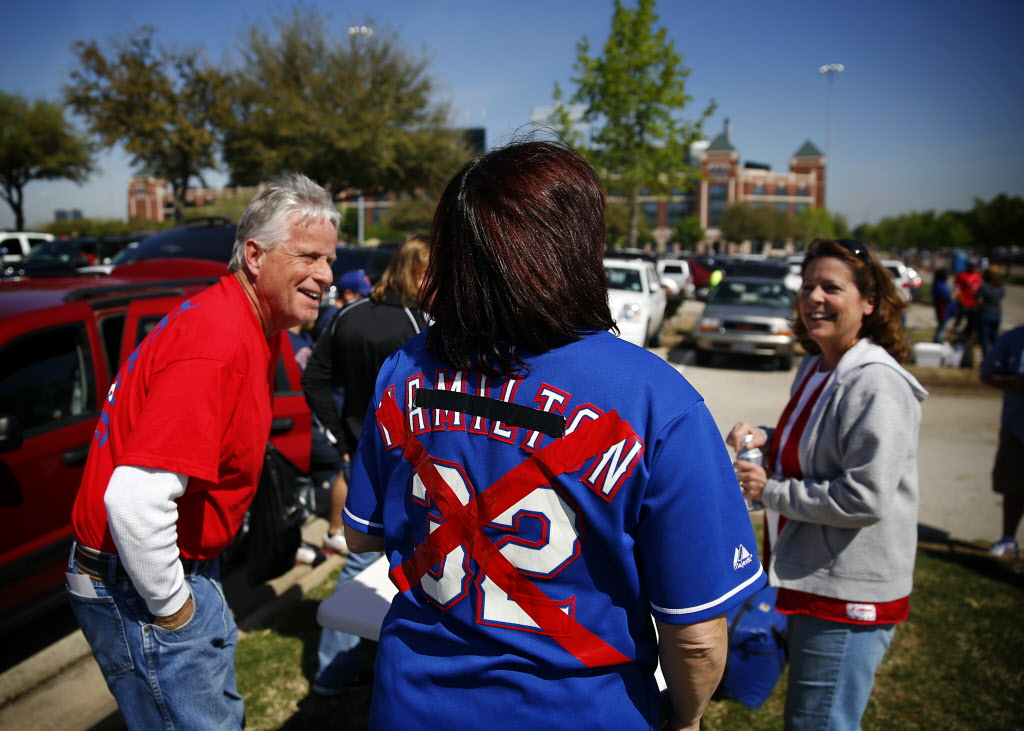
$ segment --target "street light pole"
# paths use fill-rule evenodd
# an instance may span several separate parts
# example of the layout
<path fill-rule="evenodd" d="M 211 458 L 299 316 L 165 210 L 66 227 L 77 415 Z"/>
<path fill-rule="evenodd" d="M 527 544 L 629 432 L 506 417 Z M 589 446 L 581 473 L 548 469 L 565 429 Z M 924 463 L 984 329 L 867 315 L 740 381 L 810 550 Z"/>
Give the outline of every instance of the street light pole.
<path fill-rule="evenodd" d="M 357 245 L 362 246 L 364 242 L 365 216 L 365 199 L 362 191 L 360 191 L 357 199 L 358 203 L 357 209 L 358 213 L 357 224 Z M 371 37 L 374 32 L 373 28 L 365 25 L 360 26 L 349 26 L 348 31 L 350 37 Z"/>
<path fill-rule="evenodd" d="M 819 73 L 826 76 L 828 80 L 827 105 L 826 136 L 826 159 L 831 165 L 831 141 L 832 119 L 832 89 L 834 76 L 846 70 L 843 64 L 827 64 L 819 67 Z"/>

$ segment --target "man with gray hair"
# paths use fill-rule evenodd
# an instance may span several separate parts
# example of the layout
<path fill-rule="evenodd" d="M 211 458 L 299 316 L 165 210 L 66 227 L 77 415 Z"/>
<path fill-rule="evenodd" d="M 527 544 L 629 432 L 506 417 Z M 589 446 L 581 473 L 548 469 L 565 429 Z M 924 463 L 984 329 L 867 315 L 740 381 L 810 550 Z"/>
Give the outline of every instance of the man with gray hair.
<path fill-rule="evenodd" d="M 237 629 L 222 592 L 218 556 L 232 542 L 257 488 L 271 422 L 271 399 L 282 331 L 315 320 L 321 299 L 331 284 L 339 215 L 328 192 L 301 174 L 271 183 L 250 202 L 240 219 L 228 275 L 163 318 L 124 364 L 111 387 L 94 437 L 72 517 L 75 540 L 67 574 L 70 603 L 129 728 L 241 728 L 244 722 L 243 702 L 236 689 L 234 663 Z"/>

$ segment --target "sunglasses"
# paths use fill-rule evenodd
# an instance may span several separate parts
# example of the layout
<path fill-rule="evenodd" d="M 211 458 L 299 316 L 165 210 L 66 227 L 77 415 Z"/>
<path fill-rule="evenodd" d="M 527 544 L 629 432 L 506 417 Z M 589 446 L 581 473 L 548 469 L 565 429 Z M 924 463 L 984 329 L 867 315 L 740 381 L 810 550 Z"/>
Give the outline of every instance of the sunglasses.
<path fill-rule="evenodd" d="M 835 243 L 844 248 L 870 267 L 871 267 L 871 261 L 867 246 L 860 242 L 852 239 L 836 239 Z"/>

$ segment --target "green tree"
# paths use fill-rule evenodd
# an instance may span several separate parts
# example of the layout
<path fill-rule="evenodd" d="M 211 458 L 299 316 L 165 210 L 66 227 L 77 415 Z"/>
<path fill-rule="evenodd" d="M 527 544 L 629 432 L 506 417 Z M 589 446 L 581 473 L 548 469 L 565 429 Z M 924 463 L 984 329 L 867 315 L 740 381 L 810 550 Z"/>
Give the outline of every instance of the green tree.
<path fill-rule="evenodd" d="M 728 206 L 723 213 L 719 223 L 719 228 L 723 237 L 727 240 L 735 242 L 749 241 L 754 242 L 778 242 L 795 237 L 795 222 L 785 212 L 763 205 L 753 206 L 743 203 L 735 203 Z"/>
<path fill-rule="evenodd" d="M 71 47 L 80 67 L 71 72 L 71 82 L 64 87 L 65 100 L 74 111 L 87 119 L 90 130 L 104 146 L 122 145 L 132 158 L 132 163 L 170 182 L 173 194 L 176 222 L 183 218 L 185 192 L 194 177 L 204 185 L 203 171 L 216 167 L 217 133 L 216 123 L 224 117 L 226 106 L 224 74 L 206 63 L 200 49 L 169 50 L 155 46 L 153 27 L 143 27 L 124 39 L 112 40 L 107 51 L 95 41 L 78 41 Z"/>
<path fill-rule="evenodd" d="M 404 197 L 395 201 L 383 216 L 381 223 L 383 227 L 407 235 L 418 233 L 428 233 L 431 227 L 434 213 L 438 202 L 433 198 L 417 197 Z"/>
<path fill-rule="evenodd" d="M 340 40 L 330 30 L 328 21 L 313 11 L 296 8 L 291 15 L 274 21 L 272 33 L 255 23 L 243 31 L 242 61 L 233 79 L 232 107 L 224 122 L 224 159 L 235 184 L 251 184 L 298 169 L 336 192 L 352 188 L 371 194 L 385 191 L 408 192 L 439 187 L 469 155 L 460 132 L 449 128 L 449 106 L 432 100 L 436 92 L 426 58 L 410 54 L 392 31 L 376 28 L 371 34 L 347 33 Z"/>
<path fill-rule="evenodd" d="M 691 249 L 698 243 L 704 240 L 706 234 L 705 230 L 701 225 L 698 217 L 694 216 L 689 216 L 678 221 L 673 229 L 673 238 L 677 242 L 685 249 Z"/>
<path fill-rule="evenodd" d="M 796 215 L 792 228 L 793 237 L 799 241 L 805 243 L 810 241 L 817 237 L 825 237 L 833 239 L 849 238 L 850 232 L 845 217 L 838 213 L 831 212 L 826 209 L 809 207 L 802 210 Z"/>
<path fill-rule="evenodd" d="M 609 248 L 618 248 L 629 246 L 629 240 L 632 222 L 631 217 L 631 210 L 628 203 L 620 198 L 608 200 L 605 213 L 606 229 L 606 243 Z M 635 248 L 640 242 L 651 239 L 651 233 L 645 218 L 642 216 L 638 224 Z"/>
<path fill-rule="evenodd" d="M 1009 196 L 1004 193 L 987 202 L 976 198 L 972 209 L 964 218 L 967 227 L 973 236 L 976 245 L 988 249 L 992 247 L 1006 247 L 1020 245 L 1024 240 L 1024 199 L 1018 196 Z"/>
<path fill-rule="evenodd" d="M 35 100 L 31 102 L 22 96 L 0 92 L 0 193 L 14 214 L 16 230 L 25 230 L 24 189 L 29 182 L 36 180 L 58 180 L 65 179 L 82 184 L 93 170 L 92 149 L 86 138 L 78 134 L 67 120 L 60 105 L 44 100 Z"/>
<path fill-rule="evenodd" d="M 696 121 L 681 121 L 677 115 L 693 100 L 684 90 L 690 72 L 664 27 L 655 28 L 658 17 L 654 11 L 655 0 L 639 0 L 636 8 L 625 8 L 620 0 L 615 0 L 610 33 L 600 55 L 592 55 L 589 41 L 585 36 L 577 44 L 577 54 L 572 81 L 577 87 L 568 102 L 585 106 L 583 121 L 594 126 L 590 142 L 581 140 L 569 126 L 561 89 L 555 85 L 556 112 L 554 122 L 558 133 L 581 148 L 601 173 L 609 192 L 620 194 L 626 199 L 630 211 L 629 246 L 635 247 L 640 239 L 641 216 L 638 198 L 644 189 L 665 193 L 671 188 L 687 188 L 697 174 L 687 163 L 689 145 L 702 137 L 701 126 L 715 109 L 712 101 Z"/>

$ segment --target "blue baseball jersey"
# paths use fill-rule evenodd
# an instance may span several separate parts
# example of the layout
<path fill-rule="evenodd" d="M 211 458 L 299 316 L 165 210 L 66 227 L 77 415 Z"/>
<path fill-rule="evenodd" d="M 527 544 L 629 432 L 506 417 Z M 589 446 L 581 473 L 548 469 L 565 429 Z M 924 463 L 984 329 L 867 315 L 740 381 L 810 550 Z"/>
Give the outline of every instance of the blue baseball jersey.
<path fill-rule="evenodd" d="M 480 726 L 520 729 L 532 722 L 548 728 L 645 728 L 658 725 L 661 711 L 654 676 L 658 648 L 651 616 L 670 624 L 691 624 L 719 616 L 766 584 L 748 514 L 723 439 L 702 398 L 672 366 L 650 353 L 603 331 L 529 359 L 529 372 L 518 379 L 457 371 L 427 353 L 424 333 L 407 343 L 382 365 L 355 461 L 344 519 L 350 527 L 383 538 L 398 593 L 381 628 L 371 722 L 377 728 L 435 728 L 458 719 Z M 566 434 L 559 438 L 491 416 L 418 406 L 414 397 L 418 389 L 434 389 L 490 398 L 563 416 Z"/>

